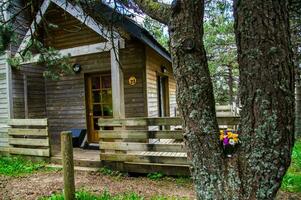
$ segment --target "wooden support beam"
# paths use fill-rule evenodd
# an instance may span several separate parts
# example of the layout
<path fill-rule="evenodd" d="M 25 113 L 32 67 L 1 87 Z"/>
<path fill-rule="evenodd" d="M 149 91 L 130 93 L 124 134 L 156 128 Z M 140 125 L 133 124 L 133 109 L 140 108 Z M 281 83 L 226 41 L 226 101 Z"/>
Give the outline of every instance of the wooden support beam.
<path fill-rule="evenodd" d="M 23 74 L 23 84 L 24 100 L 24 111 L 25 119 L 29 118 L 28 102 L 28 89 L 27 84 L 28 86 L 27 81 L 27 75 L 25 74 Z"/>
<path fill-rule="evenodd" d="M 89 45 L 85 45 L 83 46 L 70 48 L 59 50 L 59 53 L 64 56 L 69 56 L 73 57 L 91 54 L 104 52 L 109 51 L 112 49 L 112 45 L 111 42 L 101 42 L 103 43 L 98 43 Z M 36 54 L 31 60 L 23 62 L 20 64 L 25 64 L 34 63 L 38 62 L 40 55 L 41 54 Z"/>
<path fill-rule="evenodd" d="M 7 63 L 9 62 L 5 62 L 6 72 L 6 78 L 7 94 L 8 111 L 8 119 L 14 118 L 13 117 L 13 100 L 12 83 L 12 73 L 11 66 Z M 6 61 L 9 58 L 10 52 L 11 51 L 6 51 L 5 56 Z"/>
<path fill-rule="evenodd" d="M 124 98 L 124 81 L 123 72 L 120 65 L 119 50 L 119 46 L 118 42 L 114 42 L 114 48 L 112 48 L 110 52 L 111 58 L 111 72 L 112 92 L 113 114 L 114 118 L 123 118 L 125 117 Z"/>

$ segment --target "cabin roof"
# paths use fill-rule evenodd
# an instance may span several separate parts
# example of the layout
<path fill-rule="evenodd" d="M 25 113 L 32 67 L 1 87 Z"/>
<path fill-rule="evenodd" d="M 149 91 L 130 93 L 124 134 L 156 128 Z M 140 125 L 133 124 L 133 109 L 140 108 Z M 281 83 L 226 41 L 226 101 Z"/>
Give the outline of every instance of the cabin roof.
<path fill-rule="evenodd" d="M 171 62 L 171 56 L 169 52 L 144 28 L 128 16 L 119 12 L 116 11 L 112 8 L 111 7 L 100 2 L 95 6 L 94 11 L 95 11 L 104 18 L 115 25 L 121 28 L 127 32 L 132 36 L 136 38 L 153 49 L 154 50 L 159 54 Z"/>

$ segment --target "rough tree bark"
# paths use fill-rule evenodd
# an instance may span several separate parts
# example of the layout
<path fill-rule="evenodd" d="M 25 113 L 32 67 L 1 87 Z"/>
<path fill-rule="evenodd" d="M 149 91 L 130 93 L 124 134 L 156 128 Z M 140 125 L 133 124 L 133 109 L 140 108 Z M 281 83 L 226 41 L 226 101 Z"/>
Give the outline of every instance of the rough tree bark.
<path fill-rule="evenodd" d="M 242 184 L 241 192 L 245 199 L 272 199 L 279 188 L 282 179 L 290 163 L 290 157 L 293 145 L 294 131 L 294 67 L 292 61 L 292 54 L 290 44 L 288 0 L 236 0 L 234 8 L 236 37 L 238 49 L 238 61 L 240 68 L 240 82 L 241 100 L 243 107 L 241 113 L 241 139 L 242 143 L 239 155 L 239 163 L 240 177 Z"/>
<path fill-rule="evenodd" d="M 206 55 L 203 44 L 203 28 L 204 0 L 174 0 L 170 7 L 155 0 L 149 0 L 143 1 L 135 0 L 138 6 L 147 14 L 168 25 L 171 42 L 171 50 L 174 74 L 177 85 L 177 102 L 184 121 L 184 136 L 188 151 L 189 158 L 192 162 L 192 174 L 198 199 L 204 200 L 235 199 L 241 200 L 260 199 L 273 199 L 275 196 L 285 172 L 290 163 L 290 158 L 293 142 L 294 119 L 293 115 L 294 107 L 294 72 L 292 62 L 289 37 L 288 14 L 288 0 L 236 0 L 235 4 L 236 32 L 238 48 L 240 71 L 240 86 L 243 109 L 241 113 L 241 133 L 240 138 L 242 143 L 235 156 L 231 158 L 224 158 L 221 146 L 219 144 L 219 132 L 216 117 L 213 90 L 207 63 Z M 159 16 L 149 8 L 160 8 L 164 6 Z"/>

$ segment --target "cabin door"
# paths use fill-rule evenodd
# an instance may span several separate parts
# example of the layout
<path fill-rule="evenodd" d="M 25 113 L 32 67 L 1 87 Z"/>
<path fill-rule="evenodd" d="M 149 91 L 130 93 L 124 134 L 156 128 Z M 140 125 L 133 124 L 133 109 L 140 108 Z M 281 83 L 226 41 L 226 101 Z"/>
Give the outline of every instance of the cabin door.
<path fill-rule="evenodd" d="M 99 143 L 99 132 L 100 128 L 97 123 L 100 118 L 113 118 L 112 103 L 112 95 L 111 78 L 111 74 L 96 74 L 86 76 L 86 86 L 87 96 L 86 94 L 87 114 L 88 142 L 91 143 Z"/>

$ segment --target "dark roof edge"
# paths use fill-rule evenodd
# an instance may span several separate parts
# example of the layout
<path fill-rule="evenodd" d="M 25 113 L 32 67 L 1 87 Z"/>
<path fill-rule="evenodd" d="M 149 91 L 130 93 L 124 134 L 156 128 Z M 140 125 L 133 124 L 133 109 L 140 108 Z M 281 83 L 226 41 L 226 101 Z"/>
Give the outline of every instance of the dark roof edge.
<path fill-rule="evenodd" d="M 169 52 L 160 44 L 159 43 L 147 30 L 138 24 L 127 16 L 117 12 L 113 14 L 116 15 L 113 23 L 120 27 L 142 42 L 150 47 L 159 54 L 170 62 L 171 62 L 171 56 Z M 109 7 L 109 6 L 102 3 L 99 3 L 94 9 L 100 13 L 102 13 L 103 17 L 109 18 L 111 22 L 110 18 L 112 18 L 112 16 L 113 8 Z"/>

